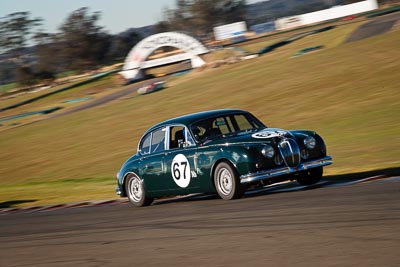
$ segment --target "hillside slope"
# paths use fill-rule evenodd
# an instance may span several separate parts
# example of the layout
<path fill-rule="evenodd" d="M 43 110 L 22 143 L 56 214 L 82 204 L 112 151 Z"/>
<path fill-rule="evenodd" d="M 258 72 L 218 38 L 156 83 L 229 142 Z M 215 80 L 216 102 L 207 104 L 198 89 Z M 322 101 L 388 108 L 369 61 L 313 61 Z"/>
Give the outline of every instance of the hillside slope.
<path fill-rule="evenodd" d="M 204 110 L 226 108 L 237 108 L 249 110 L 269 126 L 290 129 L 314 129 L 326 139 L 329 154 L 334 157 L 334 164 L 326 169 L 326 174 L 338 174 L 400 166 L 399 152 L 400 148 L 400 93 L 399 89 L 400 53 L 398 46 L 400 39 L 400 31 L 396 30 L 382 35 L 351 43 L 336 45 L 320 51 L 295 58 L 290 58 L 298 49 L 319 44 L 320 40 L 328 38 L 321 35 L 310 36 L 300 41 L 278 49 L 272 53 L 256 59 L 201 72 L 196 71 L 181 77 L 170 78 L 169 82 L 172 86 L 156 93 L 138 97 L 128 96 L 102 106 L 0 133 L 0 202 L 23 198 L 47 202 L 58 201 L 73 201 L 85 199 L 98 199 L 114 197 L 114 176 L 125 159 L 135 151 L 139 138 L 148 127 L 167 118 Z M 323 34 L 338 34 L 334 31 Z"/>

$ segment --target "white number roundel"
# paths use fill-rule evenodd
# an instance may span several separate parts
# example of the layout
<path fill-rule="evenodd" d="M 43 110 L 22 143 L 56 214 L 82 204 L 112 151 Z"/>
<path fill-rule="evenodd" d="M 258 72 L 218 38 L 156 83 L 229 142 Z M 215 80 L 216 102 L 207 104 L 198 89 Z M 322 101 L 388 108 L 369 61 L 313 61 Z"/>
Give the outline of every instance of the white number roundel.
<path fill-rule="evenodd" d="M 191 175 L 190 165 L 188 159 L 182 154 L 177 154 L 174 158 L 171 165 L 171 173 L 174 180 L 177 185 L 182 188 L 186 188 L 189 184 L 190 183 Z"/>
<path fill-rule="evenodd" d="M 285 131 L 277 130 L 272 130 L 267 129 L 263 130 L 253 134 L 252 136 L 253 138 L 262 139 L 277 137 L 283 136 L 287 133 Z"/>

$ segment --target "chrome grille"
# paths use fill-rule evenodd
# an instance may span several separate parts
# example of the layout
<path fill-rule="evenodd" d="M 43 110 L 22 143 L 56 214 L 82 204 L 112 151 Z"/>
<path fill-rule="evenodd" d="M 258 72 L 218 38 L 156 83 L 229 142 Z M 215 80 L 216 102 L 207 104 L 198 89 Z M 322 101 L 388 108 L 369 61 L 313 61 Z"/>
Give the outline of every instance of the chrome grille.
<path fill-rule="evenodd" d="M 285 139 L 280 142 L 279 145 L 279 149 L 282 156 L 287 166 L 292 167 L 297 167 L 300 163 L 300 150 L 298 145 L 296 141 L 292 139 L 288 138 L 290 139 Z"/>

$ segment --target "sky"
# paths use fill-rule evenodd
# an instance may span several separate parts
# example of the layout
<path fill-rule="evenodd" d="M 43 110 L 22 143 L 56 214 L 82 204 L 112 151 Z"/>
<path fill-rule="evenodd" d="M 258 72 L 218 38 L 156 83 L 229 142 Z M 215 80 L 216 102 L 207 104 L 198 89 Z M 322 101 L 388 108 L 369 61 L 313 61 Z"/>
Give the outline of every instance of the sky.
<path fill-rule="evenodd" d="M 101 17 L 98 23 L 99 26 L 103 26 L 108 33 L 115 34 L 130 28 L 135 28 L 150 25 L 159 21 L 163 18 L 162 11 L 165 7 L 174 8 L 176 0 L 0 0 L 0 17 L 3 17 L 11 13 L 25 11 L 29 11 L 32 18 L 43 18 L 42 29 L 46 32 L 55 33 L 60 26 L 73 11 L 83 7 L 88 7 L 90 13 L 101 11 Z M 261 0 L 247 0 L 247 3 L 253 3 Z"/>

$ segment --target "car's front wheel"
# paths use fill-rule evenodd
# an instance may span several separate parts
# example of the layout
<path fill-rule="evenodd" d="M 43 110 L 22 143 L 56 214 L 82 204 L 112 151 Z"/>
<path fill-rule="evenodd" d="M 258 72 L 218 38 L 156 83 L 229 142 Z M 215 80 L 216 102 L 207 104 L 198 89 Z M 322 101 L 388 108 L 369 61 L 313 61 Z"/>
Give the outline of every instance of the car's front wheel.
<path fill-rule="evenodd" d="M 323 175 L 323 167 L 317 167 L 319 168 L 315 168 L 304 171 L 301 173 L 299 175 L 297 179 L 298 182 L 302 185 L 311 185 L 319 182 L 321 179 Z"/>
<path fill-rule="evenodd" d="M 240 184 L 239 177 L 235 169 L 229 164 L 225 162 L 220 162 L 217 166 L 214 173 L 214 181 L 216 190 L 219 196 L 223 199 L 227 200 L 236 199 L 242 197 L 244 193 L 244 186 Z"/>
<path fill-rule="evenodd" d="M 152 198 L 148 197 L 142 180 L 137 176 L 133 174 L 129 174 L 126 178 L 125 189 L 126 189 L 127 197 L 129 198 L 130 202 L 134 204 L 136 206 L 147 206 L 151 204 L 153 200 Z"/>

